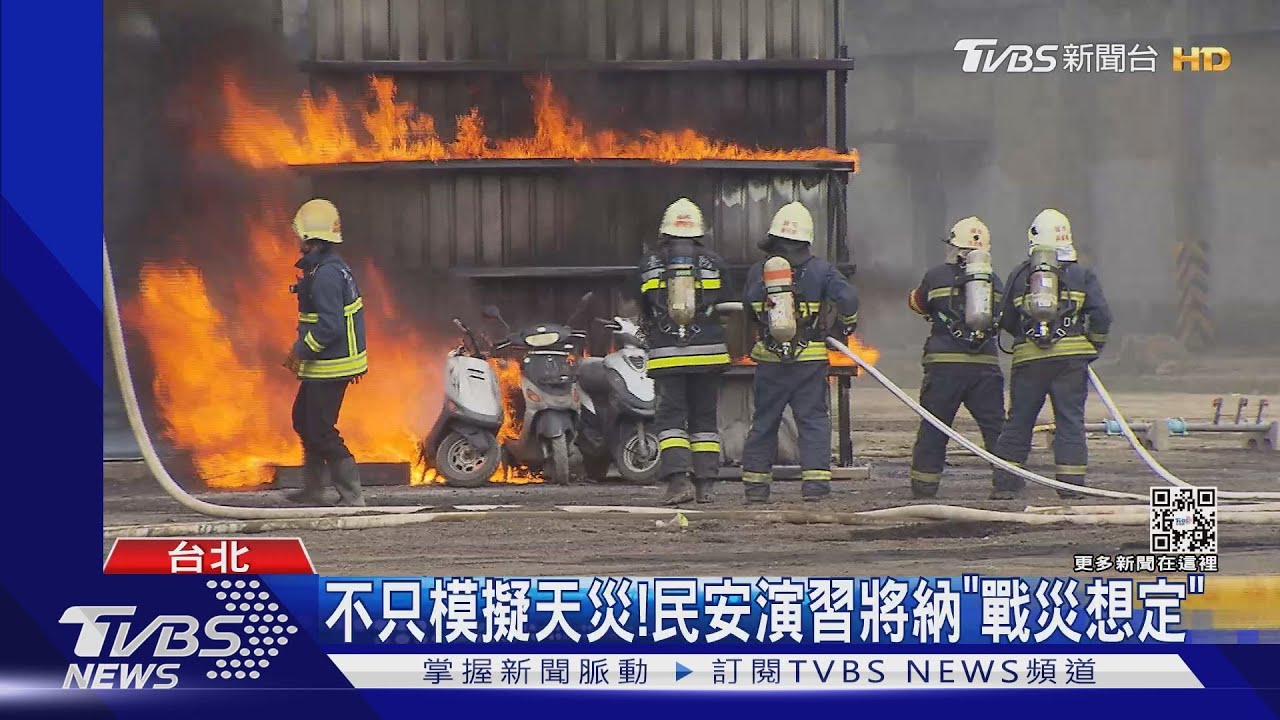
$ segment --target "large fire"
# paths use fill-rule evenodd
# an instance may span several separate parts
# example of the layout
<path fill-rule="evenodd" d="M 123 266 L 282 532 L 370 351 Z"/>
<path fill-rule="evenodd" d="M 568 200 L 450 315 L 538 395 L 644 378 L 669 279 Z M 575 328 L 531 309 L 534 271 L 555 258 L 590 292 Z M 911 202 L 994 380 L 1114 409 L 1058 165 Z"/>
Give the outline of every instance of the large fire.
<path fill-rule="evenodd" d="M 614 130 L 587 131 L 584 122 L 573 115 L 546 76 L 528 80 L 532 98 L 535 132 L 530 136 L 495 140 L 485 135 L 485 120 L 477 108 L 455 119 L 453 140 L 446 140 L 438 133 L 436 120 L 410 103 L 396 100 L 396 82 L 391 78 L 370 76 L 366 103 L 349 108 L 331 88 L 319 99 L 306 92 L 298 99 L 296 124 L 250 98 L 235 75 L 228 73 L 222 84 L 229 118 L 222 135 L 223 144 L 238 160 L 257 168 L 354 162 L 401 161 L 438 161 L 492 158 L 519 159 L 547 158 L 592 159 L 646 159 L 670 164 L 684 160 L 815 160 L 857 163 L 857 152 L 841 153 L 824 147 L 794 150 L 750 148 L 715 140 L 689 129 L 662 132 L 645 130 L 630 137 Z M 364 131 L 363 136 L 352 127 L 350 117 L 358 116 Z"/>
<path fill-rule="evenodd" d="M 297 254 L 296 242 L 285 233 L 288 221 L 265 212 L 248 221 L 247 246 L 252 254 L 224 295 L 207 285 L 201 269 L 183 260 L 148 261 L 141 269 L 139 295 L 124 306 L 126 317 L 141 334 L 154 365 L 153 391 L 168 439 L 191 455 L 196 471 L 213 488 L 249 487 L 271 482 L 275 466 L 301 463 L 301 449 L 292 427 L 291 408 L 298 381 L 281 365 L 296 330 L 296 297 L 287 291 Z M 354 420 L 339 423 L 348 446 L 361 462 L 414 462 L 418 445 L 440 402 L 440 343 L 429 341 L 411 320 L 400 313 L 378 269 L 368 262 L 357 269 L 365 297 L 367 342 L 372 349 L 369 374 L 349 389 L 341 413 Z"/>
<path fill-rule="evenodd" d="M 123 308 L 129 324 L 140 332 L 154 366 L 153 390 L 166 437 L 189 454 L 197 472 L 211 488 L 244 488 L 270 483 L 276 466 L 301 463 L 301 450 L 289 416 L 298 381 L 280 365 L 295 330 L 296 298 L 286 291 L 298 250 L 287 223 L 265 200 L 259 213 L 246 220 L 249 259 L 226 287 L 210 285 L 203 269 L 176 252 L 170 257 L 150 260 L 141 267 L 139 293 Z M 297 101 L 296 116 L 286 118 L 254 100 L 231 72 L 222 81 L 226 118 L 218 139 L 223 149 L 241 164 L 258 169 L 353 162 L 420 161 L 489 158 L 645 159 L 668 164 L 685 160 L 822 160 L 855 163 L 858 155 L 823 148 L 786 150 L 748 148 L 714 140 L 691 130 L 643 131 L 630 136 L 613 130 L 588 131 L 545 76 L 528 80 L 534 115 L 533 135 L 496 140 L 485 135 L 485 120 L 476 107 L 454 120 L 452 139 L 441 137 L 434 117 L 397 98 L 395 80 L 370 76 L 366 101 L 349 107 L 330 89 L 318 99 L 305 92 Z M 361 462 L 410 463 L 412 484 L 443 483 L 443 478 L 420 457 L 420 443 L 441 404 L 440 376 L 445 338 L 428 339 L 410 318 L 401 314 L 379 270 L 369 263 L 355 269 L 364 286 L 371 372 L 348 391 L 339 424 L 349 447 Z M 519 434 L 519 364 L 494 361 L 503 389 L 507 419 L 498 438 L 502 442 Z M 527 468 L 499 467 L 490 481 L 522 483 L 542 480 Z M 850 345 L 873 363 L 878 353 L 850 338 Z M 845 357 L 833 353 L 832 364 L 850 364 Z"/>

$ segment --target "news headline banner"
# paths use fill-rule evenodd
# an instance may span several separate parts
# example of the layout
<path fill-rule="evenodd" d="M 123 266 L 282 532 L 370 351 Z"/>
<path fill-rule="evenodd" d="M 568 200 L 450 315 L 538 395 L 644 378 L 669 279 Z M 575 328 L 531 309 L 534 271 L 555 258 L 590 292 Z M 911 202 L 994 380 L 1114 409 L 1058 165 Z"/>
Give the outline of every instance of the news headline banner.
<path fill-rule="evenodd" d="M 693 578 L 319 578 L 316 638 L 323 646 L 461 646 L 500 643 L 552 646 L 772 646 L 826 644 L 1070 644 L 1179 643 L 1187 641 L 1182 608 L 1187 599 L 1205 592 L 1204 575 L 1181 578 L 1034 578 L 965 576 L 948 578 L 894 577 L 851 578 L 757 577 Z"/>

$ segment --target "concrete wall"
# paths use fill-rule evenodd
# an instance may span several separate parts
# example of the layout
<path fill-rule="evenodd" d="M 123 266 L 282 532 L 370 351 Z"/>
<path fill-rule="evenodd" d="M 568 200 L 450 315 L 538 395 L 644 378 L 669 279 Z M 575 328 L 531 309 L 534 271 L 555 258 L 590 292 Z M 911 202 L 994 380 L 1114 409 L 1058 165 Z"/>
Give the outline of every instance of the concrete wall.
<path fill-rule="evenodd" d="M 1175 253 L 1179 240 L 1194 236 L 1207 242 L 1211 277 L 1209 299 L 1218 341 L 1229 348 L 1276 342 L 1280 294 L 1268 290 L 1280 268 L 1280 114 L 1280 4 L 1258 0 L 1227 3 L 1119 2 L 1112 0 L 967 0 L 962 2 L 847 0 L 847 43 L 858 64 L 849 84 L 849 134 L 865 159 L 861 173 L 850 183 L 850 229 L 858 267 L 904 284 L 899 290 L 871 293 L 864 318 L 871 341 L 886 345 L 919 343 L 921 330 L 901 307 L 903 296 L 927 264 L 942 260 L 941 234 L 958 218 L 977 213 L 991 226 L 997 268 L 1005 272 L 1025 256 L 1025 228 L 1038 210 L 1054 205 L 1068 214 L 1086 259 L 1099 270 L 1117 316 L 1117 333 L 1173 333 L 1178 299 Z M 951 50 L 960 38 L 998 38 L 1002 44 L 1118 43 L 1150 45 L 1158 51 L 1157 73 L 964 74 L 961 53 Z M 1174 73 L 1169 69 L 1173 46 L 1226 46 L 1233 54 L 1232 66 L 1223 73 Z"/>

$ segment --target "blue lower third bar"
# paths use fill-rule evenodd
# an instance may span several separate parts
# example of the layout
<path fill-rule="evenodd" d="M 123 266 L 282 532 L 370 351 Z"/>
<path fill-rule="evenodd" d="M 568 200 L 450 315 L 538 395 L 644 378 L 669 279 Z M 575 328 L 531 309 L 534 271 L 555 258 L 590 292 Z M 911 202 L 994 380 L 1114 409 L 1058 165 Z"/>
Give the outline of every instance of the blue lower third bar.
<path fill-rule="evenodd" d="M 434 688 L 575 688 L 588 689 L 774 691 L 860 689 L 901 689 L 935 687 L 972 688 L 1073 688 L 1086 689 L 1203 688 L 1202 683 L 1177 654 L 1047 654 L 1043 656 L 988 654 L 889 654 L 825 655 L 761 654 L 722 655 L 522 654 L 331 654 L 330 658 L 355 688 L 429 689 Z"/>

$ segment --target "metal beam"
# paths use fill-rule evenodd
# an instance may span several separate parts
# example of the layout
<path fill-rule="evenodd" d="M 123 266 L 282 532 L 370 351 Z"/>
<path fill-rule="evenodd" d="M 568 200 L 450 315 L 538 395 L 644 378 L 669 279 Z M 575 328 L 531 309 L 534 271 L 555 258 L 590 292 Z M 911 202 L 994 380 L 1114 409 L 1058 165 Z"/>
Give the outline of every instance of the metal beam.
<path fill-rule="evenodd" d="M 306 72 L 321 73 L 401 74 L 410 73 L 540 73 L 563 72 L 652 72 L 707 71 L 757 72 L 764 71 L 791 72 L 848 72 L 854 70 L 853 58 L 828 58 L 820 59 L 708 60 L 551 61 L 510 62 L 484 61 L 303 60 L 300 68 Z"/>
<path fill-rule="evenodd" d="M 617 159 L 609 158 L 577 160 L 570 158 L 486 158 L 461 160 L 356 162 L 294 165 L 291 169 L 304 174 L 310 174 L 445 171 L 539 171 L 577 169 L 670 169 L 787 172 L 853 172 L 857 169 L 852 162 L 828 160 L 684 160 L 672 163 L 643 159 Z"/>
<path fill-rule="evenodd" d="M 498 279 L 538 279 L 615 277 L 632 275 L 638 272 L 638 267 L 627 265 L 613 265 L 611 266 L 504 266 L 482 267 L 478 266 L 449 268 L 448 272 L 456 277 L 479 280 Z M 833 263 L 839 270 L 847 275 L 853 275 L 857 266 L 848 263 Z M 741 264 L 731 264 L 726 267 L 730 273 L 742 273 L 749 269 L 751 265 Z"/>

